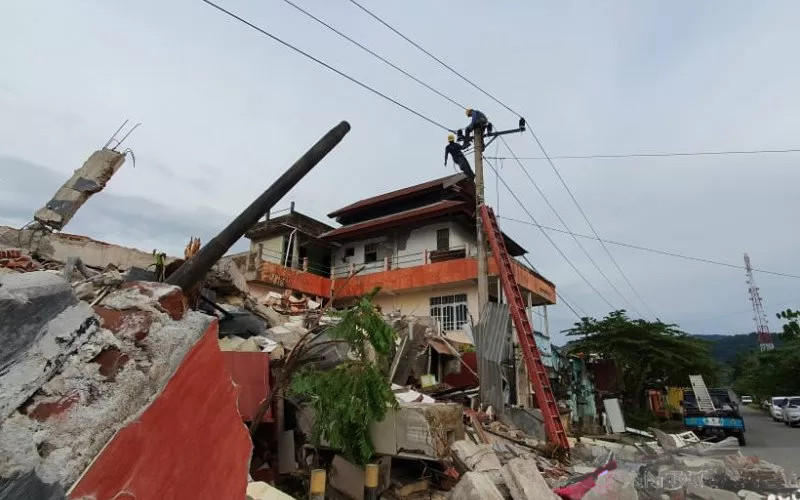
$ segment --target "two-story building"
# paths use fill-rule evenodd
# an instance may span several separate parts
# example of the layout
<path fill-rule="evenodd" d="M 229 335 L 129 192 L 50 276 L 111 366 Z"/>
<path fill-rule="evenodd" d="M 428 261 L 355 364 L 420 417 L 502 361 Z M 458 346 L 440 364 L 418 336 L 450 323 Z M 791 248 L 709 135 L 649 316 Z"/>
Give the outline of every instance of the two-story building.
<path fill-rule="evenodd" d="M 318 232 L 325 224 L 314 221 L 313 229 L 292 229 L 298 236 L 296 248 L 306 248 L 304 256 L 289 247 L 287 226 L 299 227 L 297 223 L 281 225 L 272 220 L 261 223 L 247 234 L 253 242 L 248 260 L 249 281 L 253 295 L 260 295 L 271 289 L 288 289 L 344 304 L 380 286 L 376 302 L 386 312 L 396 311 L 408 315 L 431 316 L 437 319 L 451 340 L 468 341 L 459 335 L 465 324 L 477 322 L 477 257 L 474 183 L 462 174 L 455 174 L 358 201 L 329 213 L 342 226 Z M 555 285 L 513 258 L 514 272 L 528 306 L 555 304 Z M 490 301 L 500 301 L 496 263 L 489 257 Z M 515 257 L 527 253 L 520 245 L 504 234 L 509 253 Z M 276 238 L 279 233 L 281 240 L 267 244 L 264 234 Z M 330 259 L 326 266 L 318 260 L 323 257 L 329 251 Z"/>

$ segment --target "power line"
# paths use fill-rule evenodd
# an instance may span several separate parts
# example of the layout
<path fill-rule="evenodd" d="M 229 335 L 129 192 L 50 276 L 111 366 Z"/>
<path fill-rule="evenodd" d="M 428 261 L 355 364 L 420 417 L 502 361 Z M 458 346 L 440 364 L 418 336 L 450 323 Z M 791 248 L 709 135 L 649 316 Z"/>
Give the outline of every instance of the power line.
<path fill-rule="evenodd" d="M 415 47 L 424 53 L 464 81 L 515 115 L 521 118 L 521 115 L 513 110 L 501 101 L 466 77 L 430 52 L 425 49 L 392 26 L 375 14 L 363 6 L 355 0 L 348 0 L 373 18 Z"/>
<path fill-rule="evenodd" d="M 202 0 L 202 1 L 234 19 L 244 24 L 292 50 L 319 64 L 352 82 L 413 114 L 434 125 L 447 131 L 452 132 L 452 130 L 430 118 L 404 104 L 349 75 L 317 58 L 261 28 L 241 17 L 209 0 Z"/>
<path fill-rule="evenodd" d="M 492 94 L 485 90 L 405 35 L 355 0 L 348 0 L 383 25 L 450 71 L 501 106 L 518 117 L 522 116 Z M 556 173 L 585 220 L 597 237 L 600 238 L 596 230 L 589 220 L 582 208 L 565 182 L 545 150 L 541 142 L 533 131 L 532 127 L 529 125 L 528 130 Z M 655 315 L 649 306 L 634 287 L 614 258 L 602 242 L 601 244 L 616 268 L 637 297 L 653 316 Z"/>
<path fill-rule="evenodd" d="M 434 88 L 396 65 L 359 42 L 350 37 L 314 15 L 308 11 L 297 5 L 290 0 L 283 0 L 283 1 L 308 17 L 319 23 L 338 35 L 360 48 L 389 66 L 400 72 L 406 76 L 460 108 L 464 108 L 464 106 L 440 91 Z"/>
<path fill-rule="evenodd" d="M 561 224 L 566 230 L 568 234 L 571 234 L 575 242 L 591 263 L 603 278 L 622 299 L 637 315 L 642 316 L 630 302 L 612 282 L 585 248 L 569 227 L 565 220 L 564 220 L 545 194 L 519 160 L 516 160 L 525 175 L 543 199 L 552 212 L 553 212 Z M 510 147 L 504 137 L 500 136 L 501 140 L 512 156 L 516 159 L 516 155 Z"/>
<path fill-rule="evenodd" d="M 561 159 L 609 159 L 642 158 L 677 157 L 707 156 L 716 155 L 741 155 L 774 154 L 800 153 L 800 149 L 778 149 L 774 150 L 764 149 L 758 150 L 742 150 L 720 151 L 680 152 L 648 153 L 599 154 L 587 155 L 575 155 L 549 156 L 550 160 Z M 520 160 L 548 160 L 546 156 L 538 157 L 519 157 Z M 511 159 L 507 157 L 487 157 L 493 159 Z"/>
<path fill-rule="evenodd" d="M 549 164 L 561 183 L 568 193 L 570 197 L 585 221 L 618 271 L 634 294 L 650 313 L 652 316 L 656 317 L 656 315 L 647 303 L 642 297 L 624 272 L 603 241 L 600 237 L 596 229 L 590 220 L 570 188 L 558 170 L 555 164 L 549 156 L 540 140 L 531 127 L 528 127 L 528 131 L 547 159 Z M 521 163 L 518 159 L 521 168 L 525 171 Z"/>
<path fill-rule="evenodd" d="M 579 320 L 582 320 L 583 318 L 588 316 L 580 307 L 571 305 L 556 288 L 556 294 L 557 298 L 567 306 Z M 530 261 L 526 255 L 521 256 L 531 269 L 540 274 L 541 274 Z M 581 310 L 582 314 L 580 314 L 575 310 L 577 309 Z"/>
<path fill-rule="evenodd" d="M 745 266 L 708 259 L 690 256 L 669 251 L 656 249 L 633 244 L 604 239 L 603 243 L 649 252 L 682 259 L 717 265 L 737 269 L 745 269 Z M 498 216 L 498 218 L 523 224 L 534 226 L 547 231 L 569 234 L 567 231 L 526 221 L 503 216 Z M 753 268 L 753 272 L 758 272 L 764 274 L 800 279 L 800 275 L 796 275 L 792 274 Z M 594 236 L 574 233 L 577 237 L 595 240 L 599 239 Z"/>
<path fill-rule="evenodd" d="M 545 226 L 541 226 L 540 229 L 542 233 L 564 259 L 572 268 L 576 273 L 592 290 L 595 293 L 613 310 L 615 308 L 603 295 L 572 262 L 543 228 Z M 512 196 L 522 208 L 533 222 L 533 225 L 538 227 L 540 226 L 533 215 L 530 212 L 525 205 L 511 189 L 495 167 L 487 159 L 486 162 L 499 178 L 501 183 L 505 186 Z"/>

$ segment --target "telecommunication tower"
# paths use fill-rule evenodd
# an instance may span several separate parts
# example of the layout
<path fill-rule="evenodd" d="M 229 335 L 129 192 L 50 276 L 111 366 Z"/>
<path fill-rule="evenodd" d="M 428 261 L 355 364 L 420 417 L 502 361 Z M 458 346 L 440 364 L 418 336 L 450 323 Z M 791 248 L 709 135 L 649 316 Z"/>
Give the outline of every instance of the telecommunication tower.
<path fill-rule="evenodd" d="M 767 317 L 763 309 L 763 303 L 759 292 L 759 288 L 756 286 L 749 257 L 745 252 L 744 259 L 747 277 L 747 282 L 749 289 L 749 294 L 752 305 L 760 349 L 763 351 L 774 349 L 772 338 L 769 328 Z"/>

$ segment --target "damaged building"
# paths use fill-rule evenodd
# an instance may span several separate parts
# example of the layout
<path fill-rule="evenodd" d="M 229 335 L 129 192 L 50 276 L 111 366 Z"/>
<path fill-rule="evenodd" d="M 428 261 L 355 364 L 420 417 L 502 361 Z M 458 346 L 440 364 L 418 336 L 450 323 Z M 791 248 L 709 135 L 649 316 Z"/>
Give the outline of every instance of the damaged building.
<path fill-rule="evenodd" d="M 777 491 L 789 484 L 781 469 L 740 453 L 736 442 L 704 443 L 686 434 L 639 433 L 585 436 L 597 414 L 595 376 L 589 363 L 551 346 L 546 309 L 556 303 L 556 285 L 516 259 L 527 252 L 508 235 L 500 233 L 510 259 L 505 276 L 512 274 L 524 300 L 522 307 L 566 430 L 576 430 L 561 448 L 549 439 L 526 366 L 496 259 L 489 259 L 490 303 L 478 310 L 475 185 L 460 173 L 361 200 L 331 212 L 328 224 L 294 210 L 273 211 L 275 203 L 343 138 L 350 126 L 342 121 L 205 247 L 192 237 L 183 258 L 162 256 L 59 231 L 90 194 L 98 193 L 121 163 L 118 151 L 101 150 L 107 168 L 93 187 L 83 182 L 95 174 L 80 170 L 54 198 L 75 203 L 52 204 L 37 216 L 39 226 L 0 229 L 0 335 L 6 347 L 0 357 L 0 498 L 95 499 L 279 499 L 324 494 L 327 498 L 412 500 L 433 499 L 594 499 L 610 491 L 617 498 L 726 498 L 735 491 Z M 311 443 L 316 418 L 308 403 L 287 391 L 290 371 L 300 365 L 328 371 L 353 358 L 351 346 L 333 341 L 331 332 L 351 305 L 379 286 L 372 304 L 397 336 L 381 373 L 395 403 L 368 430 L 375 453 L 364 467 L 351 462 L 327 442 Z M 251 241 L 246 253 L 224 255 L 242 235 Z M 678 484 L 675 473 L 688 470 L 698 476 Z"/>

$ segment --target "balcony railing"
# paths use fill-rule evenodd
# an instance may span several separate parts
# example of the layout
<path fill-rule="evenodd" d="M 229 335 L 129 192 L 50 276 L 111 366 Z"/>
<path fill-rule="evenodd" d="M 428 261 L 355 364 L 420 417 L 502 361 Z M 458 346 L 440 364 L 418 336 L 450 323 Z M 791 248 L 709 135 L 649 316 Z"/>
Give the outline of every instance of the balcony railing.
<path fill-rule="evenodd" d="M 425 250 L 421 252 L 408 253 L 386 256 L 375 261 L 365 262 L 359 262 L 351 261 L 331 268 L 331 277 L 338 278 L 349 276 L 357 270 L 361 270 L 359 274 L 366 274 L 404 268 L 410 268 L 443 261 L 469 257 L 471 249 L 469 244 L 450 247 L 446 250 Z"/>

